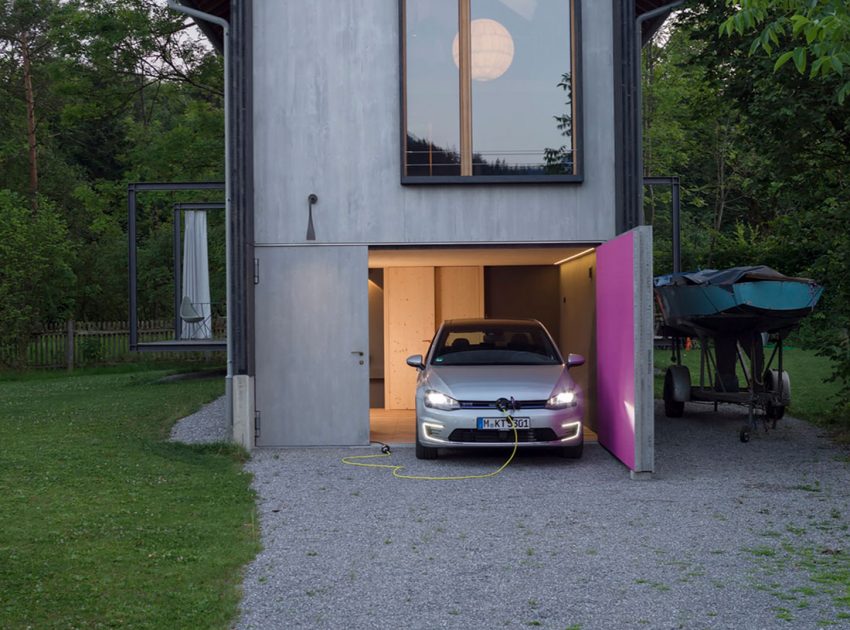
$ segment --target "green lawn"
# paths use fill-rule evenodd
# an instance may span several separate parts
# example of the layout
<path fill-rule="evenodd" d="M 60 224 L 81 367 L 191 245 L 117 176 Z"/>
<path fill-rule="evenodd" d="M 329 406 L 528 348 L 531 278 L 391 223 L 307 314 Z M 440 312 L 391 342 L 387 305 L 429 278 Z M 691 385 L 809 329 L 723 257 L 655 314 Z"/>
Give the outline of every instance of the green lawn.
<path fill-rule="evenodd" d="M 839 388 L 838 384 L 825 382 L 831 373 L 831 367 L 828 359 L 818 356 L 812 351 L 795 348 L 786 348 L 783 357 L 784 368 L 790 376 L 792 401 L 788 412 L 796 417 L 805 419 L 816 424 L 829 424 L 833 419 L 831 413 L 836 401 L 835 397 Z M 655 398 L 662 398 L 664 369 L 671 364 L 671 350 L 656 350 L 655 355 L 656 374 L 655 379 Z M 683 353 L 683 363 L 690 369 L 692 384 L 699 384 L 699 349 L 693 349 Z M 746 383 L 739 366 L 738 370 L 740 383 Z M 766 360 L 769 358 L 772 346 L 766 348 Z M 776 368 L 776 361 L 772 367 Z"/>
<path fill-rule="evenodd" d="M 194 447 L 164 442 L 174 421 L 223 393 L 222 378 L 163 384 L 155 382 L 168 372 L 128 367 L 116 370 L 96 370 L 70 376 L 56 373 L 0 376 L 0 628 L 75 627 L 228 628 L 237 610 L 242 567 L 255 556 L 259 546 L 250 476 L 241 470 L 244 452 L 231 445 Z"/>

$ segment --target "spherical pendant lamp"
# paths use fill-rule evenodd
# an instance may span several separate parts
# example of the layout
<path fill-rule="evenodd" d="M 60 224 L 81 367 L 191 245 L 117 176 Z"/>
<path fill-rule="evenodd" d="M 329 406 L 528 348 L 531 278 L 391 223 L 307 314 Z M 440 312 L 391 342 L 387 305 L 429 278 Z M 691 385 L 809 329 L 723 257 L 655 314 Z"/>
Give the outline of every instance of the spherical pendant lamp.
<path fill-rule="evenodd" d="M 500 23 L 491 19 L 476 19 L 471 22 L 471 74 L 473 80 L 485 82 L 499 78 L 510 68 L 514 55 L 514 42 L 508 30 Z M 455 65 L 459 67 L 459 35 L 455 35 L 452 47 L 452 52 Z"/>

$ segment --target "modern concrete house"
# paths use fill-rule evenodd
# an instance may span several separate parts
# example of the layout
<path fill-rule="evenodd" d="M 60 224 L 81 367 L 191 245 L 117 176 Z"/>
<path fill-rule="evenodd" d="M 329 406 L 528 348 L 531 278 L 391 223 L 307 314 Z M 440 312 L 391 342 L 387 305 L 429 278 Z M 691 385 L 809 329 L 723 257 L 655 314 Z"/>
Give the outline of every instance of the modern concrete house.
<path fill-rule="evenodd" d="M 228 58 L 228 197 L 230 233 L 229 364 L 235 439 L 249 446 L 369 445 L 371 424 L 387 412 L 413 423 L 415 372 L 404 363 L 407 355 L 423 353 L 442 320 L 461 317 L 534 317 L 544 323 L 565 352 L 581 353 L 589 360 L 575 372 L 589 399 L 586 421 L 603 445 L 636 475 L 653 471 L 651 231 L 641 225 L 642 183 L 640 159 L 639 56 L 641 41 L 659 27 L 675 3 L 651 0 L 184 0 L 182 5 L 219 18 L 218 25 L 195 13 L 197 23 Z"/>

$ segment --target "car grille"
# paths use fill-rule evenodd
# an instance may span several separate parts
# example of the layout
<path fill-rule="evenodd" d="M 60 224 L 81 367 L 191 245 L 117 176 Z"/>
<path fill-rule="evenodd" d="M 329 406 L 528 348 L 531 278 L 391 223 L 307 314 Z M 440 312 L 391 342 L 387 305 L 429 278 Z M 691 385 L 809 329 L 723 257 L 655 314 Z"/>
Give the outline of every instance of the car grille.
<path fill-rule="evenodd" d="M 496 401 L 459 401 L 460 408 L 465 409 L 496 409 Z M 545 408 L 547 400 L 527 400 L 525 401 L 516 401 L 519 406 L 519 409 L 541 409 Z"/>
<path fill-rule="evenodd" d="M 499 430 L 455 429 L 449 436 L 449 441 L 458 442 L 501 443 L 514 443 L 514 432 L 511 430 Z M 537 428 L 517 431 L 518 442 L 542 442 L 553 441 L 557 439 L 555 432 L 549 428 Z"/>

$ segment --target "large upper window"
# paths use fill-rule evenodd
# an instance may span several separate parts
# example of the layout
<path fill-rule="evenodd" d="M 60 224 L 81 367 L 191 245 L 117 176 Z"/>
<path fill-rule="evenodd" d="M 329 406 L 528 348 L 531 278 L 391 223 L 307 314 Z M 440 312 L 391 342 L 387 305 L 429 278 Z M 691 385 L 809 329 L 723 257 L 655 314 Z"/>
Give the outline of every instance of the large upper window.
<path fill-rule="evenodd" d="M 435 181 L 539 180 L 578 180 L 576 88 L 575 0 L 402 0 L 404 34 L 402 62 L 404 91 L 403 110 L 403 180 L 407 183 Z"/>

